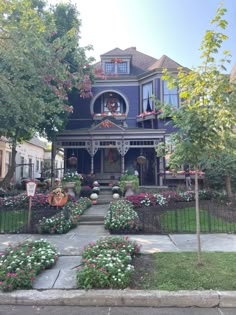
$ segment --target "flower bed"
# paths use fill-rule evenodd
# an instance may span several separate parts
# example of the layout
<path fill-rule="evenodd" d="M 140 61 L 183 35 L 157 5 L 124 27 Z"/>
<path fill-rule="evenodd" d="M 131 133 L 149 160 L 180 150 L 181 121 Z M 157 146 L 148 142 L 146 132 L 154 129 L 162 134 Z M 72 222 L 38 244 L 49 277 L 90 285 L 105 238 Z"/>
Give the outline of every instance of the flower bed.
<path fill-rule="evenodd" d="M 57 260 L 57 253 L 54 247 L 49 244 L 46 240 L 39 240 L 37 241 L 27 241 L 14 247 L 10 246 L 6 249 L 4 253 L 0 255 L 0 289 L 4 291 L 11 291 L 17 289 L 17 288 L 26 289 L 32 288 L 32 283 L 35 278 L 42 270 L 50 268 Z"/>
<path fill-rule="evenodd" d="M 105 228 L 110 230 L 111 233 L 130 233 L 134 232 L 134 233 L 141 230 L 141 223 L 138 216 L 136 212 L 134 211 L 133 206 L 130 202 L 123 200 L 116 200 L 118 201 L 111 202 L 108 209 L 107 213 L 105 217 Z"/>
<path fill-rule="evenodd" d="M 76 202 L 72 202 L 68 203 L 64 206 L 62 211 L 61 211 L 55 215 L 49 218 L 44 217 L 40 220 L 39 221 L 37 225 L 37 229 L 38 233 L 42 233 L 59 234 L 67 233 L 68 231 L 78 225 L 81 214 L 83 214 L 86 209 L 91 206 L 91 202 L 88 198 L 84 197 L 85 198 L 81 198 Z"/>
<path fill-rule="evenodd" d="M 80 268 L 77 273 L 77 287 L 85 289 L 100 288 L 117 288 L 121 289 L 127 287 L 129 284 L 131 276 L 135 268 L 131 264 L 132 258 L 139 253 L 140 247 L 134 242 L 129 241 L 128 238 L 116 237 L 107 237 L 99 240 L 95 243 L 91 243 L 86 246 L 82 254 L 82 263 Z"/>
<path fill-rule="evenodd" d="M 161 207 L 165 206 L 167 207 L 170 203 L 177 202 L 187 202 L 194 201 L 195 199 L 194 195 L 194 191 L 179 192 L 169 191 L 167 192 L 163 192 L 158 194 L 142 193 L 130 196 L 127 196 L 125 199 L 129 201 L 133 204 L 134 208 L 150 207 L 157 206 L 155 207 L 161 206 Z M 203 191 L 199 191 L 199 198 L 200 200 L 204 200 L 211 199 L 211 193 L 204 190 Z"/>

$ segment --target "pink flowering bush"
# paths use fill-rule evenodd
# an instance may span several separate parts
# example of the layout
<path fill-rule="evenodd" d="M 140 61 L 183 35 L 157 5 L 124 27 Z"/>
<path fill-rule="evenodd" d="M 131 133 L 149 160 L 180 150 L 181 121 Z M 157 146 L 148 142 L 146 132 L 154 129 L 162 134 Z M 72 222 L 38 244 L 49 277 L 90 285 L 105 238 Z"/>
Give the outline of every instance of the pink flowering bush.
<path fill-rule="evenodd" d="M 138 254 L 140 250 L 140 246 L 126 238 L 114 236 L 115 237 L 110 236 L 99 240 L 95 243 L 91 243 L 85 247 L 82 256 L 82 261 L 81 268 L 78 269 L 77 276 L 77 287 L 85 289 L 100 288 L 114 288 L 121 289 L 127 287 L 129 284 L 131 275 L 135 269 L 131 263 L 133 257 Z"/>
<path fill-rule="evenodd" d="M 128 195 L 125 199 L 130 202 L 131 202 L 134 207 L 134 208 L 153 207 L 163 206 L 167 206 L 171 203 L 176 202 L 186 201 L 185 202 L 195 201 L 195 195 L 194 191 L 177 192 L 173 191 L 168 191 L 157 194 L 143 193 L 129 196 Z M 203 200 L 210 199 L 211 197 L 210 193 L 204 190 L 200 190 L 202 191 L 199 191 L 199 199 Z"/>
<path fill-rule="evenodd" d="M 51 268 L 58 258 L 57 254 L 56 249 L 45 240 L 38 240 L 36 241 L 27 241 L 23 243 L 16 246 L 10 246 L 6 249 L 4 253 L 0 254 L 0 290 L 5 291 L 11 291 L 19 288 L 26 289 L 32 288 L 32 283 L 37 275 L 43 270 L 46 269 Z"/>

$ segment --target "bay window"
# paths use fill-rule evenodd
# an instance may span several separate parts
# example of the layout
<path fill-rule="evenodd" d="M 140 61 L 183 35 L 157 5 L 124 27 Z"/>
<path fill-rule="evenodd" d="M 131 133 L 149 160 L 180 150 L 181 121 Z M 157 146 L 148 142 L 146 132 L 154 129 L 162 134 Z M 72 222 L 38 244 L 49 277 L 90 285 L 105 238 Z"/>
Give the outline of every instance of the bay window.
<path fill-rule="evenodd" d="M 149 112 L 153 110 L 153 102 L 154 101 L 150 100 L 151 95 L 152 97 L 153 91 L 152 82 L 145 84 L 142 87 L 142 111 L 145 112 Z"/>
<path fill-rule="evenodd" d="M 175 87 L 172 89 L 170 89 L 169 90 L 167 81 L 162 81 L 163 83 L 163 99 L 164 103 L 170 105 L 174 107 L 178 107 L 179 105 L 179 98 L 177 88 Z"/>

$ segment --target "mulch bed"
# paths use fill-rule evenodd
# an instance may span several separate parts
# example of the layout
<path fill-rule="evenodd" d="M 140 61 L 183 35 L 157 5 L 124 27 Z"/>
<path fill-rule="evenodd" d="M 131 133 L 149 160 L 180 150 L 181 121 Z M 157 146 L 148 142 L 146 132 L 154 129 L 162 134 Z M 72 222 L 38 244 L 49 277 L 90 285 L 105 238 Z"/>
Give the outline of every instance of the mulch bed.
<path fill-rule="evenodd" d="M 150 283 L 152 282 L 152 277 L 154 272 L 156 271 L 155 262 L 153 255 L 147 254 L 140 254 L 133 259 L 132 263 L 135 269 L 135 270 L 131 278 L 129 288 L 138 290 L 139 289 L 145 289 L 150 287 Z"/>

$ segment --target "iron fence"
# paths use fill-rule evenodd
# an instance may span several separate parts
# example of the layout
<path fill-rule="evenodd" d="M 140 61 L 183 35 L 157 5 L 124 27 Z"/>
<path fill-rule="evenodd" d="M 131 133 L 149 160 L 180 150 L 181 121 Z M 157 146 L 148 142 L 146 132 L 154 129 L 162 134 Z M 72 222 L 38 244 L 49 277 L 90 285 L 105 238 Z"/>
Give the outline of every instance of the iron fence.
<path fill-rule="evenodd" d="M 170 204 L 168 207 L 151 207 L 136 209 L 142 226 L 142 230 L 141 233 L 156 234 L 185 233 L 196 233 L 196 214 L 194 202 L 178 202 Z M 200 229 L 202 233 L 236 233 L 236 205 L 232 203 L 231 204 L 209 201 L 200 203 Z"/>
<path fill-rule="evenodd" d="M 28 220 L 28 207 L 18 206 L 0 206 L 0 234 L 9 233 L 37 233 L 37 225 L 38 221 L 44 217 L 50 217 L 62 210 L 57 207 L 44 206 L 43 208 L 37 207 L 32 207 L 30 220 Z"/>

